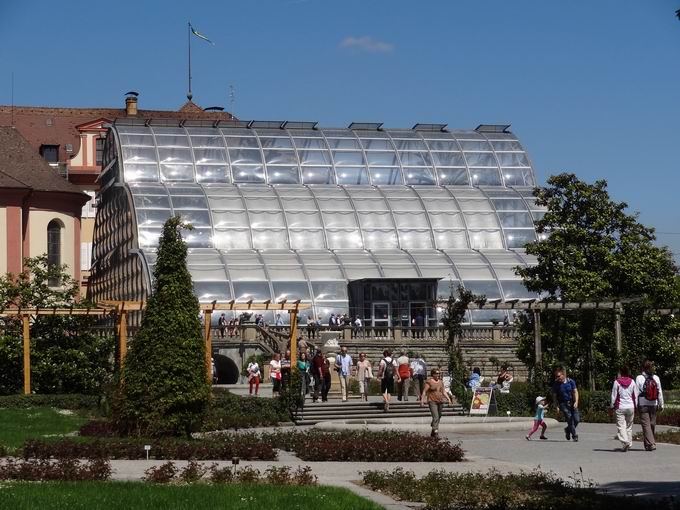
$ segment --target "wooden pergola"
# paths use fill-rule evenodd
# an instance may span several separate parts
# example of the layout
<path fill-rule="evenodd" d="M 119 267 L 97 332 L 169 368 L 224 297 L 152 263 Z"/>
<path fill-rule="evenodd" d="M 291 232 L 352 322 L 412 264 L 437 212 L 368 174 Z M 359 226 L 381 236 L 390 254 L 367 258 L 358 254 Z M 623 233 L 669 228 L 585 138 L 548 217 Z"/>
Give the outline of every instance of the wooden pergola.
<path fill-rule="evenodd" d="M 96 302 L 96 306 L 80 308 L 73 307 L 65 308 L 54 307 L 34 308 L 16 308 L 6 309 L 0 312 L 0 317 L 16 317 L 21 318 L 23 328 L 23 364 L 24 394 L 31 394 L 30 355 L 30 317 L 35 316 L 62 316 L 66 315 L 91 316 L 100 316 L 110 314 L 115 314 L 117 318 L 116 326 L 119 343 L 119 362 L 122 367 L 127 351 L 127 313 L 135 311 L 143 311 L 146 307 L 146 301 L 114 300 L 105 300 Z M 297 355 L 297 319 L 299 311 L 311 308 L 310 304 L 302 304 L 299 300 L 289 302 L 285 300 L 273 303 L 269 300 L 260 302 L 251 301 L 245 302 L 236 302 L 232 300 L 225 303 L 212 302 L 198 305 L 204 314 L 205 366 L 208 380 L 212 381 L 212 343 L 211 332 L 212 314 L 216 311 L 287 311 L 290 315 L 290 333 L 291 359 L 295 359 Z"/>
<path fill-rule="evenodd" d="M 533 313 L 534 338 L 535 358 L 539 363 L 542 358 L 541 331 L 541 319 L 540 315 L 542 311 L 579 311 L 584 310 L 613 312 L 615 316 L 615 335 L 617 352 L 621 353 L 622 345 L 621 316 L 624 310 L 623 305 L 642 301 L 642 298 L 637 297 L 615 300 L 584 302 L 567 302 L 543 301 L 535 299 L 512 299 L 508 300 L 494 299 L 468 303 L 467 310 L 508 310 L 529 312 Z M 672 309 L 656 310 L 663 314 L 673 313 Z M 439 300 L 438 304 L 445 304 L 448 300 Z"/>

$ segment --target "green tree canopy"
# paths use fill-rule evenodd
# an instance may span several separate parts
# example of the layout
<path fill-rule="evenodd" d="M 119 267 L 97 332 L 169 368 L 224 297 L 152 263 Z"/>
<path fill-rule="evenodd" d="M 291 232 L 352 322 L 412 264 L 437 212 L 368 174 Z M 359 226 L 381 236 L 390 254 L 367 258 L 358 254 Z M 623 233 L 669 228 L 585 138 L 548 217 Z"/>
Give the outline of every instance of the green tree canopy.
<path fill-rule="evenodd" d="M 193 292 L 191 276 L 186 266 L 187 247 L 181 236 L 181 229 L 185 227 L 178 216 L 169 219 L 165 224 L 160 240 L 154 274 L 153 294 L 149 297 L 140 329 L 131 342 L 121 373 L 120 389 L 114 403 L 114 412 L 122 433 L 141 435 L 172 435 L 189 434 L 198 427 L 210 398 L 210 386 L 206 376 L 205 349 L 199 318 L 199 303 Z"/>
<path fill-rule="evenodd" d="M 573 174 L 563 173 L 549 178 L 546 187 L 534 190 L 538 205 L 547 206 L 547 213 L 535 224 L 540 239 L 527 245 L 527 252 L 538 257 L 536 266 L 516 269 L 528 289 L 544 295 L 550 300 L 579 301 L 597 301 L 630 297 L 641 297 L 643 302 L 626 307 L 623 325 L 624 352 L 621 357 L 616 353 L 613 326 L 613 314 L 582 311 L 570 313 L 542 312 L 542 339 L 547 363 L 563 363 L 579 378 L 593 387 L 609 381 L 622 361 L 630 363 L 635 369 L 646 356 L 656 360 L 660 372 L 674 379 L 680 359 L 680 348 L 674 338 L 678 333 L 677 322 L 671 318 L 645 313 L 645 309 L 677 306 L 679 301 L 678 270 L 668 249 L 655 244 L 654 229 L 641 225 L 636 214 L 627 214 L 627 203 L 613 201 L 609 195 L 606 181 L 600 180 L 592 184 L 581 181 Z M 520 358 L 531 366 L 535 365 L 530 327 L 526 321 L 519 351 Z"/>

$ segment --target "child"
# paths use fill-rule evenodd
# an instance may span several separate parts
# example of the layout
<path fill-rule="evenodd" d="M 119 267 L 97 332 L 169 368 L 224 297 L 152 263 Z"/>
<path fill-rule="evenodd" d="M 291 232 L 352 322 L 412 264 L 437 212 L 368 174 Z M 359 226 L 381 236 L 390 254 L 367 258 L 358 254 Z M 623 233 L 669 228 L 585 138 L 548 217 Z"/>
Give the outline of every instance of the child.
<path fill-rule="evenodd" d="M 536 403 L 536 410 L 533 427 L 532 429 L 526 437 L 527 440 L 531 440 L 531 436 L 538 430 L 539 426 L 543 429 L 539 439 L 546 440 L 545 432 L 548 427 L 544 421 L 545 405 L 545 397 L 538 396 L 535 401 Z"/>

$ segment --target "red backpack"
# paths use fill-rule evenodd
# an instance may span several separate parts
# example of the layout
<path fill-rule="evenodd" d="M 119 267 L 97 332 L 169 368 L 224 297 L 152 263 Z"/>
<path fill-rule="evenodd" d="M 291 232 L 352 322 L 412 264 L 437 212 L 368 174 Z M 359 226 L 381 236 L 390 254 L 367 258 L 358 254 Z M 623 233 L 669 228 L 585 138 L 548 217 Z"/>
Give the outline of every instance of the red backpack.
<path fill-rule="evenodd" d="M 643 386 L 643 394 L 645 399 L 649 401 L 656 401 L 658 398 L 659 388 L 657 383 L 651 375 L 645 375 L 645 382 Z"/>

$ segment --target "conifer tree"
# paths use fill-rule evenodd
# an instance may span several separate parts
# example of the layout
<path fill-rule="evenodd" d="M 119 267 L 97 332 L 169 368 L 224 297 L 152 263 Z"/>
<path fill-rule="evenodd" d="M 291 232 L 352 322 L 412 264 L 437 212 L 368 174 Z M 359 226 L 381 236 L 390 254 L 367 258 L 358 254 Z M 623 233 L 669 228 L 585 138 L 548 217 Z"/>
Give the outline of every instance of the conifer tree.
<path fill-rule="evenodd" d="M 157 436 L 189 434 L 198 427 L 210 398 L 210 386 L 206 375 L 205 356 L 205 346 L 201 332 L 198 301 L 193 293 L 191 276 L 186 266 L 187 248 L 181 236 L 181 228 L 187 228 L 176 215 L 165 223 L 160 240 L 154 274 L 153 292 L 149 298 L 139 331 L 131 342 L 120 374 L 121 379 L 114 402 L 114 413 L 120 432 L 124 434 Z"/>

